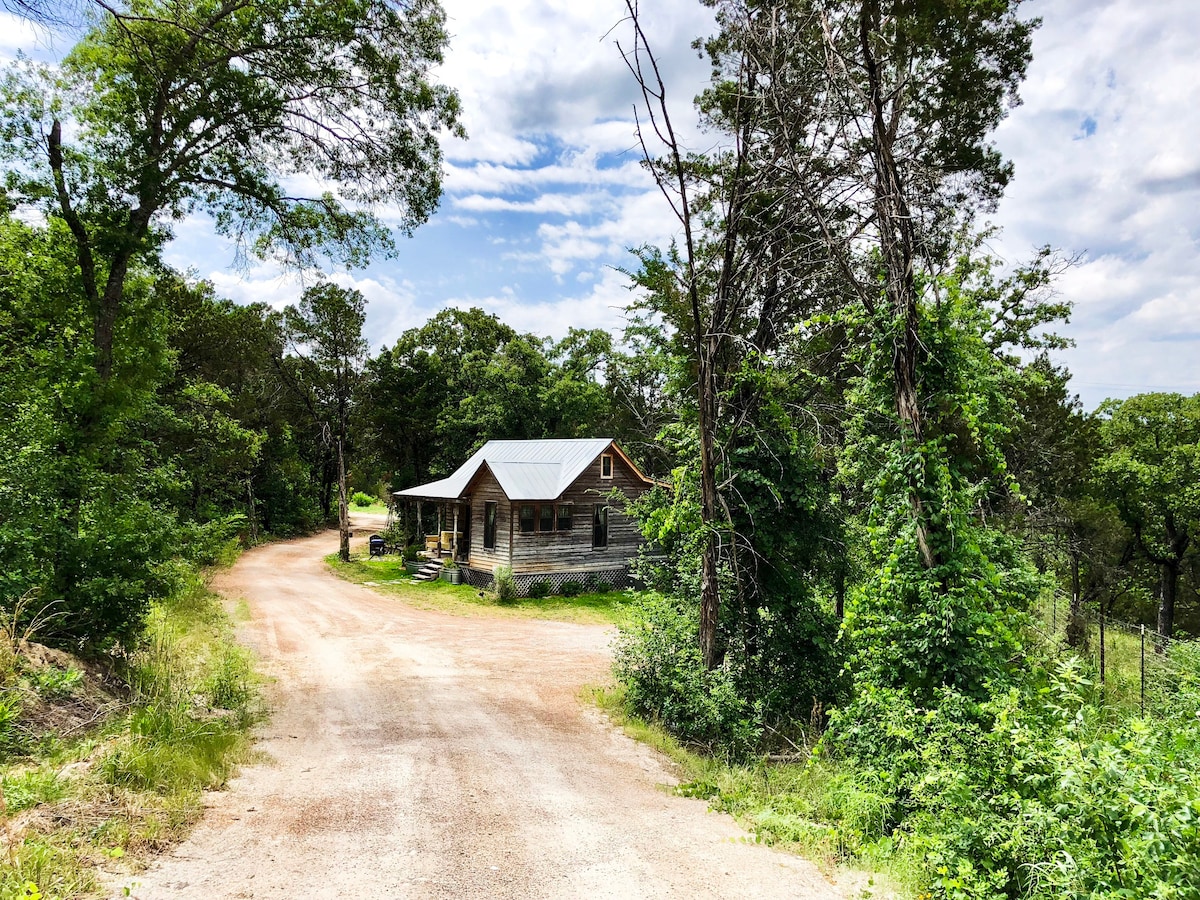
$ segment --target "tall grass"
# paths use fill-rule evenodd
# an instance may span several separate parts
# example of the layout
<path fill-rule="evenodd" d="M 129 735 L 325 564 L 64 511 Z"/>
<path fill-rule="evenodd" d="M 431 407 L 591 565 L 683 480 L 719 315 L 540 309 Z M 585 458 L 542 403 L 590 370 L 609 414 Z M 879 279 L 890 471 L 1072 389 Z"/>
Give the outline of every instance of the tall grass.
<path fill-rule="evenodd" d="M 262 712 L 250 655 L 234 642 L 231 622 L 199 572 L 193 570 L 180 580 L 178 592 L 153 607 L 141 643 L 129 654 L 121 673 L 129 686 L 125 710 L 89 734 L 41 740 L 6 753 L 0 745 L 0 783 L 9 802 L 8 814 L 23 825 L 10 855 L 0 853 L 0 899 L 92 896 L 97 890 L 95 867 L 136 866 L 140 854 L 159 849 L 180 838 L 201 812 L 201 792 L 225 785 L 248 750 L 248 729 Z M 23 687 L 48 701 L 77 689 L 78 675 L 21 673 L 18 659 L 13 668 Z M 15 696 L 16 691 L 5 691 L 0 698 Z"/>

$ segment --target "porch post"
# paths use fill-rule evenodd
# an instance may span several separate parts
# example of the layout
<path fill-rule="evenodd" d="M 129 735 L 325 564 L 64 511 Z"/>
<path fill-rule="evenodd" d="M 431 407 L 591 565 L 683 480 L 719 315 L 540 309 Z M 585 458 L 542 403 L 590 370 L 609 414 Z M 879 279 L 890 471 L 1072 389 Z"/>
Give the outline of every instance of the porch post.
<path fill-rule="evenodd" d="M 456 502 L 454 507 L 452 541 L 451 539 L 452 559 L 457 559 L 457 552 L 458 548 L 457 543 L 459 519 L 459 508 Z"/>
<path fill-rule="evenodd" d="M 416 540 L 423 551 L 424 543 L 425 539 L 422 521 L 422 502 L 418 499 L 416 502 Z"/>

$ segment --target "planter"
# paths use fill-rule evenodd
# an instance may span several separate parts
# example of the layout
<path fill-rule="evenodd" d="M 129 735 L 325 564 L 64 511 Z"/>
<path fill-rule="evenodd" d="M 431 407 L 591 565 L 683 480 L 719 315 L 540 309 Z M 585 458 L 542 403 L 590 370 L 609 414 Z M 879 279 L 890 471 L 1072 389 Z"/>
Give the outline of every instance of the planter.
<path fill-rule="evenodd" d="M 416 574 L 423 565 L 423 561 L 419 559 L 408 560 L 404 560 L 403 565 L 407 574 L 412 575 Z"/>
<path fill-rule="evenodd" d="M 452 584 L 458 585 L 462 583 L 462 570 L 457 568 L 453 569 L 443 568 L 441 575 L 442 580 L 446 581 Z"/>

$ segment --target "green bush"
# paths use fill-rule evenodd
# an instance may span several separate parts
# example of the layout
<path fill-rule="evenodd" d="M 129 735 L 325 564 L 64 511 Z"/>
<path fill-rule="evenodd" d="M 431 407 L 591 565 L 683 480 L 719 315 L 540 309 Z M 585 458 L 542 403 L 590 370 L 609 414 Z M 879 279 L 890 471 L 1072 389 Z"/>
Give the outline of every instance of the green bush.
<path fill-rule="evenodd" d="M 634 714 L 658 722 L 685 742 L 702 745 L 735 757 L 747 754 L 757 743 L 762 733 L 753 704 L 740 696 L 729 670 L 723 667 L 709 671 L 704 668 L 698 645 L 698 618 L 696 611 L 658 593 L 646 592 L 637 597 L 630 624 L 622 627 L 615 648 L 615 672 L 626 687 L 626 701 Z"/>
<path fill-rule="evenodd" d="M 376 503 L 376 499 L 372 497 L 364 492 L 359 491 L 354 493 L 351 499 L 352 504 L 357 507 L 362 508 L 370 507 Z"/>
<path fill-rule="evenodd" d="M 559 594 L 564 597 L 576 597 L 583 593 L 584 587 L 582 582 L 575 580 L 564 580 L 559 589 Z"/>
<path fill-rule="evenodd" d="M 516 582 L 511 567 L 502 565 L 494 569 L 493 585 L 498 600 L 502 602 L 511 602 L 517 598 L 518 592 Z"/>
<path fill-rule="evenodd" d="M 531 585 L 528 591 L 528 596 L 537 599 L 541 599 L 550 595 L 551 591 L 551 586 L 549 581 L 543 579 L 535 582 Z"/>

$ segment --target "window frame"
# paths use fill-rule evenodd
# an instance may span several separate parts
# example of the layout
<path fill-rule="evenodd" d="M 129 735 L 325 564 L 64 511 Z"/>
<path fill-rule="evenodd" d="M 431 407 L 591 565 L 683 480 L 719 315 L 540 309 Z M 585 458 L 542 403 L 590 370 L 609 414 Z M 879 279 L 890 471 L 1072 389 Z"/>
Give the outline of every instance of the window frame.
<path fill-rule="evenodd" d="M 614 462 L 614 455 L 609 453 L 603 453 L 600 458 L 600 478 L 610 480 L 614 478 L 615 467 Z M 608 473 L 605 475 L 605 467 L 607 463 Z"/>
<path fill-rule="evenodd" d="M 499 504 L 495 501 L 485 501 L 484 505 L 483 534 L 483 545 L 485 550 L 496 550 L 496 533 L 498 518 L 498 512 Z"/>
<path fill-rule="evenodd" d="M 592 551 L 599 551 L 607 550 L 609 546 L 609 506 L 605 504 L 593 504 L 592 527 Z M 598 535 L 602 535 L 602 544 L 597 540 Z"/>
<path fill-rule="evenodd" d="M 562 532 L 568 532 L 573 530 L 574 512 L 574 504 L 570 503 L 563 503 L 556 506 L 555 515 L 555 531 Z"/>
<path fill-rule="evenodd" d="M 554 504 L 543 504 L 538 507 L 537 522 L 537 529 L 538 533 L 554 533 L 556 522 L 555 508 Z M 549 517 L 545 514 L 549 511 Z M 545 527 L 548 523 L 549 527 Z"/>
<path fill-rule="evenodd" d="M 538 518 L 536 505 L 530 504 L 522 504 L 519 506 L 518 519 L 518 526 L 520 534 L 530 534 L 537 533 Z M 526 510 L 529 510 L 529 514 L 528 521 L 525 514 Z M 527 520 L 529 524 L 529 528 L 525 528 Z"/>

